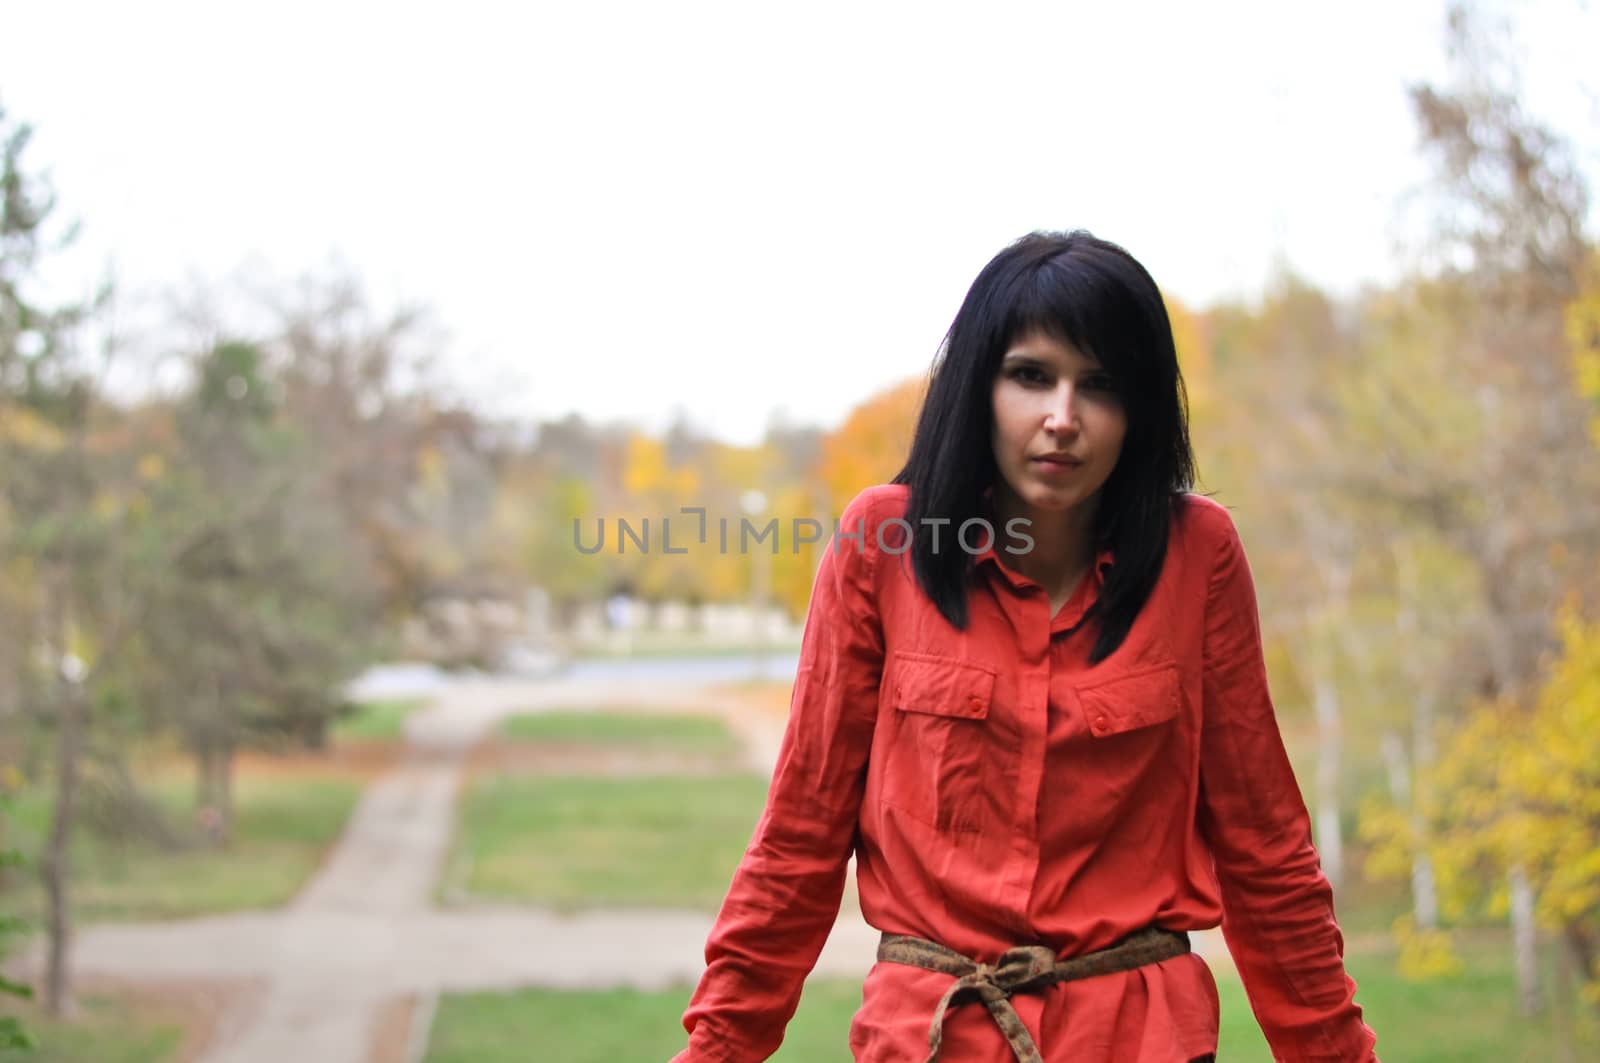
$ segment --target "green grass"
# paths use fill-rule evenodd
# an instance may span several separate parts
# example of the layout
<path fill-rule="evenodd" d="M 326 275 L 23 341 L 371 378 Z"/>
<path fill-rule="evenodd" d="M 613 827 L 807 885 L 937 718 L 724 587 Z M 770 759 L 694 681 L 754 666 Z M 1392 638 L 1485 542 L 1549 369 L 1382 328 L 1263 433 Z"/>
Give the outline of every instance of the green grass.
<path fill-rule="evenodd" d="M 1426 982 L 1410 982 L 1396 972 L 1394 952 L 1347 955 L 1347 969 L 1358 985 L 1356 1000 L 1362 1005 L 1367 1023 L 1377 1032 L 1379 1057 L 1411 1063 L 1470 1063 L 1474 1060 L 1543 1063 L 1560 1059 L 1558 1025 L 1553 1010 L 1532 1019 L 1519 1015 L 1507 932 L 1471 931 L 1458 934 L 1457 950 L 1466 968 L 1458 975 Z M 1238 980 L 1218 978 L 1222 1005 L 1222 1032 L 1218 1058 L 1247 1063 L 1270 1063 L 1272 1059 Z M 1600 1025 L 1573 1002 L 1568 1007 L 1568 1015 L 1575 1015 L 1574 1059 L 1600 1059 Z M 1542 955 L 1544 985 L 1553 997 L 1554 945 L 1549 944 Z"/>
<path fill-rule="evenodd" d="M 573 776 L 504 776 L 477 780 L 462 798 L 459 827 L 443 889 L 448 899 L 458 891 L 478 898 L 534 903 L 564 909 L 611 905 L 715 909 L 720 903 L 759 816 L 765 797 L 766 780 L 752 774 L 703 776 L 604 778 Z"/>
<path fill-rule="evenodd" d="M 1389 934 L 1397 917 L 1412 912 L 1412 902 L 1409 883 L 1400 881 L 1371 882 L 1361 873 L 1367 850 L 1364 845 L 1346 843 L 1346 876 L 1335 892 L 1334 905 L 1340 927 L 1347 939 L 1376 933 Z"/>
<path fill-rule="evenodd" d="M 0 1051 L 0 1063 L 164 1063 L 175 1059 L 183 1033 L 177 1026 L 142 1014 L 132 1005 L 97 996 L 86 996 L 79 1000 L 80 1014 L 71 1021 L 51 1020 L 36 1007 L 6 1004 L 4 1013 L 22 1016 L 26 1028 L 36 1041 L 36 1047 L 30 1051 Z"/>
<path fill-rule="evenodd" d="M 505 1063 L 526 1058 L 528 1044 L 539 1043 L 542 1057 L 573 1063 L 628 1063 L 668 1059 L 686 1044 L 679 1020 L 691 991 L 680 988 L 667 991 L 570 992 L 545 990 L 446 996 L 436 1017 L 426 1063 Z M 1513 1061 L 1545 1063 L 1559 1058 L 1554 1022 L 1549 1015 L 1531 1021 L 1518 1017 L 1504 934 L 1496 940 L 1478 939 L 1461 950 L 1471 967 L 1459 976 L 1427 983 L 1410 983 L 1396 975 L 1390 952 L 1348 958 L 1368 1024 L 1377 1031 L 1380 1057 L 1407 1063 L 1463 1063 Z M 829 1063 L 846 1057 L 849 1024 L 861 998 L 859 982 L 819 979 L 810 983 L 776 1060 L 788 1063 Z M 1218 1057 L 1231 1063 L 1270 1063 L 1272 1058 L 1239 982 L 1231 976 L 1218 977 L 1221 1006 L 1221 1033 Z M 1592 1021 L 1573 1046 L 1575 1059 L 1597 1058 L 1600 1042 Z"/>
<path fill-rule="evenodd" d="M 170 852 L 143 840 L 117 840 L 80 828 L 73 849 L 72 902 L 75 916 L 82 922 L 168 919 L 251 908 L 277 907 L 288 901 L 319 866 L 324 853 L 337 839 L 363 788 L 356 778 L 294 774 L 237 777 L 235 781 L 236 820 L 233 844 L 221 849 L 187 849 Z M 11 818 L 12 842 L 27 855 L 28 865 L 13 876 L 9 890 L 18 913 L 36 922 L 44 908 L 36 873 L 50 815 L 49 795 L 37 787 L 18 796 Z M 165 808 L 174 822 L 187 827 L 193 816 L 192 782 L 174 775 L 148 788 L 149 796 Z"/>
<path fill-rule="evenodd" d="M 353 713 L 336 719 L 330 727 L 332 741 L 399 741 L 403 736 L 403 722 L 409 714 L 426 703 L 423 699 L 376 701 L 357 705 Z"/>
<path fill-rule="evenodd" d="M 509 740 L 552 744 L 719 754 L 731 753 L 738 748 L 738 741 L 721 720 L 710 716 L 651 714 L 618 709 L 541 712 L 510 717 L 502 724 L 502 735 Z"/>
<path fill-rule="evenodd" d="M 686 1039 L 680 1019 L 690 993 L 687 988 L 660 992 L 628 990 L 577 992 L 538 990 L 445 996 L 436 1014 L 424 1063 L 522 1063 L 529 1058 L 529 1045 L 538 1045 L 538 1057 L 568 1063 L 661 1063 L 685 1047 Z M 816 980 L 807 985 L 799 1010 L 789 1026 L 782 1049 L 771 1058 L 779 1063 L 833 1063 L 848 1058 L 847 1036 L 850 1020 L 862 997 L 859 984 L 838 980 Z"/>

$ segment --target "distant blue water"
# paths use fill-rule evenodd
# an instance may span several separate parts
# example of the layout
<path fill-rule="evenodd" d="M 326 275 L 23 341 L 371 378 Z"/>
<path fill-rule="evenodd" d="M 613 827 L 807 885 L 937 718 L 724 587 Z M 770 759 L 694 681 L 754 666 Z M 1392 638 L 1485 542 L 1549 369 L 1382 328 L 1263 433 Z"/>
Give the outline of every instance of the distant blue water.
<path fill-rule="evenodd" d="M 792 681 L 798 666 L 798 652 L 774 652 L 758 658 L 740 655 L 579 659 L 567 663 L 547 678 L 558 680 L 603 681 L 656 681 L 676 683 L 725 683 L 760 679 Z M 476 672 L 454 674 L 424 663 L 395 662 L 376 665 L 349 682 L 345 695 L 357 701 L 426 697 L 459 680 L 481 681 L 492 676 Z M 515 677 L 527 681 L 528 675 Z"/>
<path fill-rule="evenodd" d="M 692 657 L 601 658 L 582 659 L 572 662 L 559 673 L 562 678 L 584 680 L 644 680 L 655 679 L 680 682 L 736 682 L 758 678 L 792 680 L 798 667 L 798 653 L 786 652 L 765 655 L 758 661 L 753 657 L 736 655 Z"/>

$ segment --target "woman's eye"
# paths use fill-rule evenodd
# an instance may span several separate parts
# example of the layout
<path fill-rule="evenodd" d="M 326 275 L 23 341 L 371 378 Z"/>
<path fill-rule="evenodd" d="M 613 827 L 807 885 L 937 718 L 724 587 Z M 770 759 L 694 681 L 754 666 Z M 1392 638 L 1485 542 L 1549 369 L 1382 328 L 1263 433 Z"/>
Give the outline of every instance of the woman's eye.
<path fill-rule="evenodd" d="M 1087 378 L 1081 386 L 1088 390 L 1115 391 L 1115 382 L 1107 375 L 1095 375 Z"/>
<path fill-rule="evenodd" d="M 1025 384 L 1037 384 L 1047 382 L 1045 374 L 1036 367 L 1022 366 L 1012 370 L 1012 378 Z"/>

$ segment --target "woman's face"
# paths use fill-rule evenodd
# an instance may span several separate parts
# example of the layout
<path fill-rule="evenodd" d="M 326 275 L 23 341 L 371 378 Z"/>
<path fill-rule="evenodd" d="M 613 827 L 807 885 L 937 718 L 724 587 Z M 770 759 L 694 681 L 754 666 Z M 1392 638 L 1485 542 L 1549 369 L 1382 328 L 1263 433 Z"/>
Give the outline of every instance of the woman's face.
<path fill-rule="evenodd" d="M 1072 510 L 1092 498 L 1106 481 L 1117 463 L 1126 431 L 1126 416 L 1121 399 L 1099 363 L 1066 343 L 1035 331 L 1013 342 L 1005 354 L 992 388 L 994 459 L 1004 485 L 1024 509 L 1046 513 Z"/>

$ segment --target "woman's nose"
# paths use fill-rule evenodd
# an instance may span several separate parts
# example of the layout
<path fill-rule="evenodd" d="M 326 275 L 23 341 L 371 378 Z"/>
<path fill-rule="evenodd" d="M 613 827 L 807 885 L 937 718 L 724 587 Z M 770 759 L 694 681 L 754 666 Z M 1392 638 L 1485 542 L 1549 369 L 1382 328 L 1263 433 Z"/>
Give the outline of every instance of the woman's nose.
<path fill-rule="evenodd" d="M 1078 424 L 1074 408 L 1074 396 L 1070 384 L 1064 384 L 1051 394 L 1046 412 L 1045 429 L 1054 434 L 1061 434 L 1076 431 Z"/>

